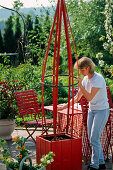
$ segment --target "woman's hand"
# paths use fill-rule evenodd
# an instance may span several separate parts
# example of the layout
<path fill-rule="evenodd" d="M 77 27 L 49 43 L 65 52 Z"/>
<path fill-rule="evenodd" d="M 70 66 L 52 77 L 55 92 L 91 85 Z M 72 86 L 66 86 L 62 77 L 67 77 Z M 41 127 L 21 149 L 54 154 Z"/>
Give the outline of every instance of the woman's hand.
<path fill-rule="evenodd" d="M 65 103 L 57 105 L 57 111 L 62 110 L 66 108 L 67 108 L 67 104 Z"/>
<path fill-rule="evenodd" d="M 83 78 L 77 77 L 78 82 L 78 86 L 81 87 L 82 83 L 82 79 Z"/>

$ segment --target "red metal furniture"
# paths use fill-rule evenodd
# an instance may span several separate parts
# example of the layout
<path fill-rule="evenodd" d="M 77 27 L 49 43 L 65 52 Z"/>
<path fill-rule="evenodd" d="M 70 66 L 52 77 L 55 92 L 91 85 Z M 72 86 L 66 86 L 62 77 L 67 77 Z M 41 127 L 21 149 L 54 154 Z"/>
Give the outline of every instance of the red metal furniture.
<path fill-rule="evenodd" d="M 87 116 L 88 112 L 89 104 L 85 97 L 83 95 L 79 102 L 81 106 L 83 115 L 83 119 L 82 134 L 82 149 L 83 157 L 84 157 L 86 164 L 88 162 L 88 158 L 90 158 L 91 152 L 90 142 L 89 141 L 87 131 Z"/>
<path fill-rule="evenodd" d="M 69 117 L 67 116 L 68 114 L 68 109 L 63 109 L 65 110 L 58 111 L 57 118 L 57 133 L 65 133 L 69 135 L 70 133 L 71 135 L 71 130 L 72 114 L 72 107 L 70 107 L 69 112 Z M 73 137 L 81 137 L 82 135 L 82 123 L 83 119 L 81 107 L 79 105 L 78 109 L 76 106 L 74 109 L 73 124 Z M 53 112 L 53 105 L 49 105 L 51 106 L 44 106 L 44 109 L 49 111 Z M 67 122 L 68 120 L 68 124 Z"/>
<path fill-rule="evenodd" d="M 111 150 L 112 156 L 112 164 L 113 162 L 113 104 L 111 96 L 111 94 L 109 86 L 107 86 L 107 93 L 108 99 L 110 110 L 110 114 L 109 118 L 105 127 L 107 134 L 107 139 L 109 140 L 106 141 L 107 145 L 108 146 L 104 152 L 106 152 L 107 157 L 105 158 L 108 159 L 109 159 L 109 154 Z"/>
<path fill-rule="evenodd" d="M 43 125 L 44 126 L 44 130 L 43 133 L 47 133 L 48 129 L 50 128 L 53 123 L 53 119 L 43 119 L 43 120 L 41 119 L 42 115 L 41 116 L 41 111 L 37 98 L 36 92 L 33 90 L 24 90 L 26 91 L 14 92 L 14 93 L 18 108 L 20 116 L 21 116 L 25 126 L 27 133 L 28 131 L 28 136 L 27 138 L 31 137 L 32 138 L 34 142 L 36 142 L 34 138 L 33 139 L 33 135 L 38 127 Z M 28 115 L 32 116 L 30 121 L 26 120 L 28 119 Z M 33 130 L 34 131 L 30 131 L 29 127 L 32 126 Z"/>

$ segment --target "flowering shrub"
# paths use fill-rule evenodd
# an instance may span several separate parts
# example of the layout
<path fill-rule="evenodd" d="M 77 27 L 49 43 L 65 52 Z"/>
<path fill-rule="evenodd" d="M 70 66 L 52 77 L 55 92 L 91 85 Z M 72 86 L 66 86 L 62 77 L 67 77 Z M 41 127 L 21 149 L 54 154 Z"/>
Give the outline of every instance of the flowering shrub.
<path fill-rule="evenodd" d="M 17 156 L 16 162 L 12 157 L 11 159 L 11 155 L 10 153 L 6 147 L 6 141 L 1 138 L 0 139 L 0 145 L 1 159 L 4 164 L 8 167 L 13 168 L 11 169 L 16 170 L 18 169 L 23 158 L 26 158 L 24 157 L 29 156 L 30 152 L 27 150 L 25 145 L 24 144 L 27 140 L 26 138 L 20 137 L 22 138 L 18 137 L 16 137 L 12 139 L 14 142 L 15 145 L 16 143 L 16 147 L 19 152 Z M 49 152 L 47 155 L 43 155 L 40 161 L 41 161 L 41 163 L 34 166 L 32 166 L 32 168 L 28 165 L 24 163 L 23 168 L 24 169 L 35 170 L 43 167 L 46 166 L 54 161 L 53 158 L 54 154 L 53 152 Z"/>
<path fill-rule="evenodd" d="M 14 101 L 14 92 L 15 90 L 19 90 L 21 89 L 21 85 L 18 82 L 18 80 L 13 80 L 13 82 L 12 83 L 5 81 L 1 81 L 0 84 L 0 119 L 11 119 L 15 118 L 16 112 L 17 114 L 16 105 L 14 103 L 15 99 Z"/>
<path fill-rule="evenodd" d="M 113 79 L 113 65 L 111 65 L 111 66 L 107 64 L 104 60 L 104 58 L 106 55 L 107 53 L 107 57 L 111 58 L 109 57 L 113 56 L 113 34 L 112 19 L 112 14 L 113 4 L 112 0 L 105 0 L 105 13 L 104 11 L 105 16 L 105 20 L 104 24 L 106 35 L 104 36 L 102 35 L 99 40 L 102 41 L 103 41 L 104 52 L 103 53 L 99 52 L 100 53 L 96 54 L 96 58 L 98 59 L 99 66 L 100 66 L 102 70 L 103 68 L 104 74 L 105 76 L 111 79 Z"/>
<path fill-rule="evenodd" d="M 50 152 L 46 155 L 43 155 L 41 159 L 40 158 L 41 163 L 36 165 L 36 167 L 40 168 L 44 166 L 48 166 L 47 165 L 52 163 L 54 161 L 53 156 L 54 156 L 56 155 L 52 152 Z"/>
<path fill-rule="evenodd" d="M 113 65 L 109 66 L 106 64 L 104 68 L 105 75 L 108 76 L 109 74 L 109 78 L 113 79 Z"/>
<path fill-rule="evenodd" d="M 112 33 L 113 29 L 112 24 L 112 14 L 113 4 L 112 0 L 106 0 L 105 10 L 105 14 L 106 18 L 105 23 L 106 37 L 107 43 L 106 41 L 103 45 L 104 49 L 109 51 L 111 55 L 112 53 L 113 55 L 113 41 L 112 37 L 113 37 Z"/>

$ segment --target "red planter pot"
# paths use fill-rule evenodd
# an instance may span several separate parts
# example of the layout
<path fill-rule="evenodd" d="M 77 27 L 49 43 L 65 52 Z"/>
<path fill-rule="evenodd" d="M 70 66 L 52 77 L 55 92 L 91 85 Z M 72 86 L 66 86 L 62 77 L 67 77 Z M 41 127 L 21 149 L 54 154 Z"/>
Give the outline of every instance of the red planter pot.
<path fill-rule="evenodd" d="M 69 135 L 65 134 L 61 134 L 56 136 L 64 139 L 63 140 L 53 141 L 50 140 L 55 136 L 52 133 L 51 135 L 45 136 L 37 136 L 36 139 L 36 155 L 37 163 L 40 163 L 40 160 L 43 154 L 47 154 L 51 151 L 55 153 L 54 162 L 51 164 L 47 166 L 47 170 L 82 170 L 82 139 L 80 138 L 75 139 L 75 138 L 70 139 L 72 138 Z"/>

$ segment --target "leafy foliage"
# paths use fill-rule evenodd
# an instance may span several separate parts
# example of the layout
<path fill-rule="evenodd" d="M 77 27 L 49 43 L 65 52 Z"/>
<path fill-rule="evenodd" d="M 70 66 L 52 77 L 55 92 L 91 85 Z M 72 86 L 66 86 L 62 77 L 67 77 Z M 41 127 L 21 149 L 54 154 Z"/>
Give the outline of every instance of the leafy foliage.
<path fill-rule="evenodd" d="M 74 0 L 67 0 L 67 6 L 69 14 L 71 20 L 73 33 L 74 35 L 78 53 L 79 56 L 90 56 L 95 57 L 95 55 L 102 47 L 103 49 L 102 44 L 99 40 L 99 38 L 101 34 L 105 34 L 104 26 L 104 22 L 105 18 L 103 14 L 105 5 L 105 1 L 104 0 L 100 1 L 99 0 L 91 1 L 86 1 L 80 0 L 82 1 L 77 0 L 73 1 Z"/>
<path fill-rule="evenodd" d="M 13 81 L 14 82 L 10 83 L 6 81 L 4 81 L 0 82 L 0 119 L 14 119 L 17 114 L 17 112 L 16 108 L 14 104 L 14 91 L 16 90 L 20 90 L 21 88 L 21 84 L 20 86 L 17 80 L 13 80 Z"/>
<path fill-rule="evenodd" d="M 12 168 L 10 169 L 17 170 L 19 168 L 20 164 L 24 157 L 29 156 L 30 152 L 26 147 L 24 144 L 27 140 L 27 139 L 23 137 L 19 138 L 21 137 L 15 137 L 11 140 L 13 140 L 15 145 L 16 145 L 16 148 L 19 152 L 17 156 L 16 160 L 15 162 L 13 158 L 11 158 L 11 155 L 6 146 L 6 141 L 1 138 L 0 139 L 0 145 L 1 159 L 4 164 L 6 164 L 7 168 Z M 53 156 L 54 156 L 56 155 L 52 152 L 50 152 L 46 155 L 42 155 L 42 157 L 40 161 L 41 161 L 41 163 L 31 167 L 25 163 L 23 165 L 22 169 L 36 170 L 41 168 L 42 167 L 47 166 L 47 165 L 52 163 L 54 161 Z"/>
<path fill-rule="evenodd" d="M 5 52 L 15 52 L 15 39 L 13 29 L 13 25 L 12 16 L 10 16 L 6 22 L 6 28 L 4 30 L 4 42 Z"/>
<path fill-rule="evenodd" d="M 0 31 L 0 52 L 3 52 L 4 48 L 3 42 L 3 38 L 1 33 L 1 29 Z M 0 60 L 1 63 L 3 61 L 1 60 Z"/>
<path fill-rule="evenodd" d="M 22 36 L 21 27 L 20 21 L 18 15 L 16 18 L 15 30 L 15 34 L 16 44 L 16 49 L 18 49 L 18 45 L 21 37 Z"/>
<path fill-rule="evenodd" d="M 101 36 L 99 40 L 102 42 L 103 42 L 103 46 L 104 50 L 100 52 L 96 55 L 96 57 L 98 60 L 98 62 L 100 66 L 104 73 L 104 75 L 112 80 L 113 80 L 113 64 L 112 60 L 113 54 L 113 32 L 112 34 L 113 30 L 113 23 L 112 25 L 113 18 L 112 5 L 113 5 L 112 1 L 106 0 L 105 11 L 104 13 L 105 17 L 104 28 L 105 26 L 105 33 L 107 34 Z"/>

